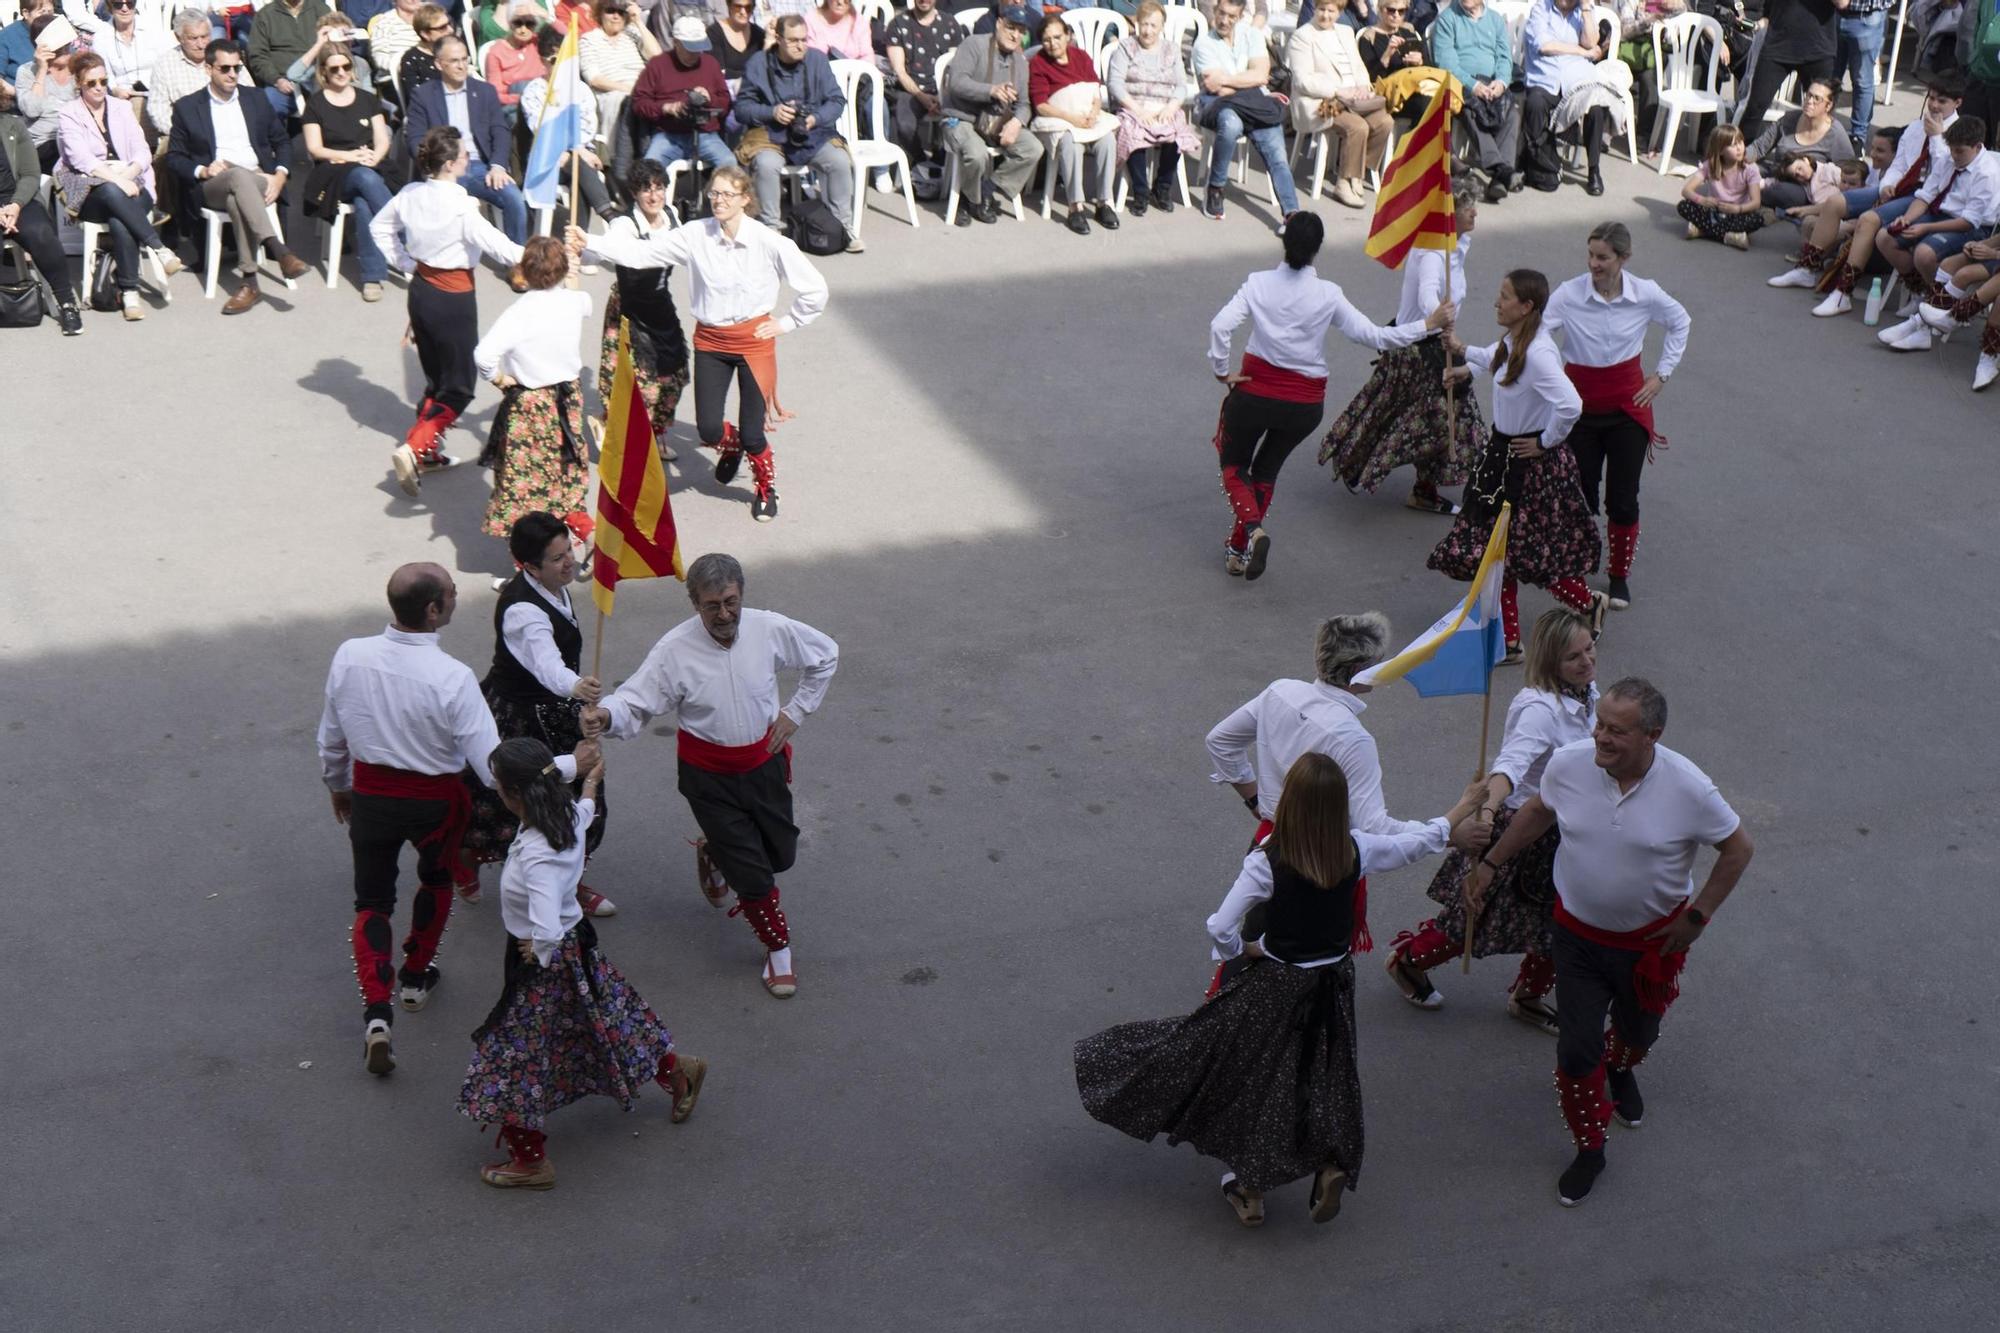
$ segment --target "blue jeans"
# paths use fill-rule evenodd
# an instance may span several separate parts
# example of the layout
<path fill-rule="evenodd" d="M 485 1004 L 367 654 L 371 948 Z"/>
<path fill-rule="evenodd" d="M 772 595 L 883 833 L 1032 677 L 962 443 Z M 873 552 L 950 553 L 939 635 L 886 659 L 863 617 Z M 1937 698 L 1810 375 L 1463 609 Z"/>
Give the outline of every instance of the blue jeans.
<path fill-rule="evenodd" d="M 284 93 L 271 86 L 265 86 L 261 90 L 272 110 L 280 117 L 289 118 L 296 112 L 296 104 L 292 95 Z"/>
<path fill-rule="evenodd" d="M 1887 10 L 1881 10 L 1855 18 L 1840 18 L 1838 26 L 1837 71 L 1845 71 L 1854 87 L 1851 119 L 1854 135 L 1865 144 L 1870 132 L 1876 94 L 1876 72 L 1884 41 Z"/>
<path fill-rule="evenodd" d="M 498 208 L 502 216 L 501 230 L 517 245 L 524 245 L 528 237 L 528 208 L 523 193 L 517 184 L 510 182 L 496 191 L 486 184 L 485 177 L 490 169 L 487 164 L 475 160 L 470 162 L 459 182 L 475 199 Z"/>
<path fill-rule="evenodd" d="M 355 250 L 361 283 L 382 283 L 387 275 L 387 260 L 373 238 L 370 226 L 375 215 L 390 203 L 391 194 L 381 176 L 373 169 L 363 166 L 352 166 L 348 172 L 342 185 L 342 201 L 352 206 L 351 231 L 355 238 Z M 329 256 L 329 263 L 337 268 L 339 255 Z"/>
<path fill-rule="evenodd" d="M 1204 95 L 1198 104 L 1198 121 L 1206 126 L 1213 110 L 1214 143 L 1207 183 L 1212 189 L 1226 186 L 1237 143 L 1247 131 L 1235 110 L 1226 105 L 1216 108 L 1217 98 Z M 1282 127 L 1272 126 L 1248 131 L 1248 136 L 1272 181 L 1281 213 L 1288 215 L 1298 209 L 1298 202 L 1285 150 Z"/>
<path fill-rule="evenodd" d="M 736 164 L 736 155 L 720 135 L 711 131 L 687 132 L 660 131 L 652 134 L 642 155 L 663 167 L 696 158 L 714 168 Z"/>

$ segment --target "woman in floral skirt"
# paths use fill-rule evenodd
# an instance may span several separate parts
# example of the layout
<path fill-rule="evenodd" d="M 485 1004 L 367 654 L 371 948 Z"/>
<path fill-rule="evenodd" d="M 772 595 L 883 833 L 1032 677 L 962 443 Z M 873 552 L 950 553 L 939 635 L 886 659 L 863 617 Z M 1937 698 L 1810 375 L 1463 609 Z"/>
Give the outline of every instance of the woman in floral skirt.
<path fill-rule="evenodd" d="M 497 791 L 522 826 L 509 851 L 500 886 L 503 920 L 508 931 L 502 995 L 474 1035 L 475 1049 L 457 1103 L 461 1113 L 484 1124 L 497 1123 L 510 1158 L 482 1169 L 480 1178 L 494 1187 L 546 1189 L 555 1185 L 555 1172 L 546 1152 L 543 1126 L 549 1113 L 593 1093 L 614 1097 L 628 1111 L 646 1081 L 657 1081 L 672 1097 L 671 1121 L 679 1124 L 692 1113 L 705 1076 L 705 1060 L 676 1054 L 671 1034 L 598 947 L 594 929 L 574 896 L 583 867 L 585 833 L 595 815 L 595 795 L 603 774 L 601 755 L 584 778 L 579 799 L 563 781 L 546 744 L 520 736 L 496 747 L 491 760 Z"/>
<path fill-rule="evenodd" d="M 1244 955 L 1254 960 L 1191 1015 L 1115 1026 L 1076 1043 L 1075 1060 L 1079 1093 L 1090 1116 L 1145 1142 L 1162 1133 L 1226 1164 L 1220 1190 L 1243 1226 L 1262 1225 L 1264 1192 L 1310 1175 L 1309 1214 L 1316 1223 L 1330 1220 L 1339 1210 L 1343 1189 L 1354 1189 L 1362 1161 L 1363 1127 L 1355 1042 L 1352 951 L 1366 940 L 1365 895 L 1358 883 L 1444 849 L 1451 826 L 1469 816 L 1486 788 L 1475 782 L 1451 811 L 1415 832 L 1381 836 L 1349 830 L 1347 781 L 1339 765 L 1326 755 L 1308 751 L 1287 772 L 1269 838 L 1251 851 L 1222 905 L 1207 923 L 1218 960 Z M 1268 902 L 1265 934 L 1258 941 L 1241 939 L 1243 917 L 1258 902 Z"/>
<path fill-rule="evenodd" d="M 1536 794 L 1543 769 L 1556 748 L 1591 737 L 1597 697 L 1595 637 L 1586 619 L 1562 606 L 1543 614 L 1535 623 L 1526 658 L 1526 684 L 1509 706 L 1500 751 L 1485 782 L 1481 802 L 1471 821 L 1453 829 L 1454 848 L 1433 879 L 1427 895 L 1443 909 L 1432 919 L 1396 937 L 1385 968 L 1409 1002 L 1423 1009 L 1438 1009 L 1443 1000 L 1426 973 L 1463 954 L 1468 910 L 1474 920 L 1471 955 L 1522 954 L 1524 959 L 1509 992 L 1508 1014 L 1554 1036 L 1556 1016 L 1546 997 L 1555 984 L 1550 935 L 1555 894 L 1553 866 L 1560 833 L 1554 827 L 1506 864 L 1483 896 L 1467 897 L 1462 882 L 1524 804 Z"/>
<path fill-rule="evenodd" d="M 678 403 L 690 380 L 688 346 L 668 281 L 674 269 L 671 264 L 655 268 L 616 267 L 605 311 L 598 382 L 600 395 L 608 395 L 614 380 L 620 320 L 629 320 L 634 379 L 648 410 L 655 441 L 663 461 L 675 461 L 677 455 L 668 443 Z M 664 169 L 651 159 L 641 158 L 629 169 L 626 179 L 634 207 L 611 220 L 606 231 L 645 242 L 680 225 L 668 205 L 668 187 Z"/>

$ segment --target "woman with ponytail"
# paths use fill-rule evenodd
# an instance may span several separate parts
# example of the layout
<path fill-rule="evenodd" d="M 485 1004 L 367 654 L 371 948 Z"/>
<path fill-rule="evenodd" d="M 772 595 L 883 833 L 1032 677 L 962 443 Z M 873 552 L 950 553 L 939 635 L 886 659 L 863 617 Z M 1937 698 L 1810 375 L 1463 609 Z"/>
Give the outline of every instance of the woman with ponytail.
<path fill-rule="evenodd" d="M 1245 956 L 1253 961 L 1187 1017 L 1121 1024 L 1076 1043 L 1075 1058 L 1079 1094 L 1089 1115 L 1145 1142 L 1164 1131 L 1171 1145 L 1185 1141 L 1227 1165 L 1220 1190 L 1243 1226 L 1262 1225 L 1264 1191 L 1312 1175 L 1308 1214 L 1319 1223 L 1338 1213 L 1343 1190 L 1354 1189 L 1362 1159 L 1363 1135 L 1353 1007 L 1353 950 L 1366 947 L 1366 903 L 1361 881 L 1443 850 L 1451 827 L 1470 816 L 1486 789 L 1482 782 L 1469 787 L 1450 811 L 1410 832 L 1377 835 L 1350 829 L 1348 783 L 1338 762 L 1308 751 L 1286 773 L 1270 836 L 1251 850 L 1233 887 L 1207 925 L 1217 960 Z M 1241 929 L 1248 912 L 1268 903 L 1262 938 L 1245 940 Z"/>
<path fill-rule="evenodd" d="M 1596 522 L 1585 502 L 1576 462 L 1565 441 L 1581 412 L 1581 398 L 1564 369 L 1562 354 L 1541 325 L 1549 297 L 1548 280 L 1537 270 L 1516 269 L 1504 277 L 1494 308 L 1504 336 L 1490 347 L 1466 347 L 1450 338 L 1450 351 L 1464 350 L 1469 365 L 1447 369 L 1445 376 L 1463 382 L 1477 371 L 1494 375 L 1492 435 L 1474 465 L 1456 522 L 1428 559 L 1428 567 L 1469 582 L 1478 569 L 1503 501 L 1513 505 L 1500 609 L 1508 664 L 1522 661 L 1516 580 L 1542 585 L 1563 604 L 1589 617 L 1593 631 L 1601 627 L 1607 599 L 1586 586 L 1582 577 L 1599 569 L 1602 545 Z"/>
<path fill-rule="evenodd" d="M 510 847 L 500 885 L 502 917 L 508 931 L 502 995 L 474 1036 L 475 1048 L 459 1097 L 459 1111 L 475 1121 L 498 1124 L 510 1159 L 482 1168 L 481 1179 L 498 1188 L 551 1189 L 556 1175 L 546 1153 L 543 1125 L 549 1113 L 594 1092 L 613 1097 L 629 1110 L 646 1080 L 657 1081 L 672 1097 L 671 1121 L 680 1124 L 693 1111 L 705 1074 L 705 1060 L 676 1055 L 671 1036 L 651 1009 L 598 948 L 596 934 L 575 897 L 604 766 L 600 757 L 583 778 L 580 798 L 572 794 L 545 743 L 518 736 L 500 743 L 490 759 L 496 790 L 520 827 Z"/>
<path fill-rule="evenodd" d="M 1285 260 L 1276 268 L 1253 274 L 1211 322 L 1210 362 L 1226 391 L 1214 440 L 1220 458 L 1221 484 L 1237 519 L 1225 547 L 1225 572 L 1251 580 L 1262 577 L 1271 541 L 1263 526 L 1279 472 L 1292 449 L 1316 428 L 1323 413 L 1328 373 L 1324 345 L 1330 325 L 1355 342 L 1381 352 L 1406 347 L 1452 322 L 1457 306 L 1446 298 L 1424 317 L 1388 327 L 1376 325 L 1346 300 L 1339 286 L 1321 279 L 1311 266 L 1325 235 L 1318 215 L 1302 210 L 1290 214 L 1281 232 Z M 1251 326 L 1239 372 L 1230 373 L 1231 335 L 1247 319 Z"/>

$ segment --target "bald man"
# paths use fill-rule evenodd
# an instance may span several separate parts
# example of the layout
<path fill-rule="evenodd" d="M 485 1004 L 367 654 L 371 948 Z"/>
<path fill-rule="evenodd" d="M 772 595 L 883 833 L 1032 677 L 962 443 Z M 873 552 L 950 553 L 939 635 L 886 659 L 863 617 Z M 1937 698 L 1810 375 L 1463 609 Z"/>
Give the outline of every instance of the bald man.
<path fill-rule="evenodd" d="M 394 620 L 380 635 L 347 640 L 335 651 L 317 741 L 334 817 L 348 828 L 353 857 L 355 917 L 352 933 L 353 958 L 364 1007 L 364 1063 L 369 1072 L 383 1077 L 393 1070 L 391 982 L 401 980 L 400 1004 L 408 1012 L 422 1009 L 441 978 L 434 960 L 452 903 L 452 871 L 471 807 L 463 771 L 492 787 L 490 759 L 501 738 L 471 669 L 441 651 L 436 634 L 452 619 L 458 593 L 449 573 L 436 563 L 401 565 L 390 578 L 386 595 Z M 419 887 L 399 972 L 391 950 L 399 855 L 406 841 L 417 847 Z M 557 757 L 564 781 L 574 781 L 578 756 Z M 594 764 L 595 743 L 585 741 L 578 755 Z"/>

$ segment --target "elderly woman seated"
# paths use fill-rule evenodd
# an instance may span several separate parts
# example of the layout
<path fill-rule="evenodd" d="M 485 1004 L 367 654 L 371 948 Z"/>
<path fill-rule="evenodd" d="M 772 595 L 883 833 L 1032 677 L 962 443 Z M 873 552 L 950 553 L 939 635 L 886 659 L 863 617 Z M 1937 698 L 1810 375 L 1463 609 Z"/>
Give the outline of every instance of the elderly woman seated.
<path fill-rule="evenodd" d="M 1049 137 L 1053 148 L 1048 188 L 1052 193 L 1059 178 L 1066 184 L 1070 208 L 1067 225 L 1074 234 L 1087 235 L 1090 229 L 1087 213 L 1093 208 L 1100 226 L 1114 231 L 1120 224 L 1111 202 L 1115 164 L 1117 119 L 1104 110 L 1102 86 L 1091 58 L 1075 44 L 1061 13 L 1044 15 L 1038 33 L 1040 49 L 1029 62 L 1030 101 L 1036 113 L 1029 129 Z"/>
<path fill-rule="evenodd" d="M 1186 115 L 1187 84 L 1178 46 L 1164 40 L 1165 10 L 1159 0 L 1140 0 L 1130 33 L 1113 48 L 1107 61 L 1108 89 L 1117 117 L 1116 154 L 1127 170 L 1131 190 L 1129 206 L 1134 217 L 1143 216 L 1149 205 L 1165 213 L 1175 206 L 1172 193 L 1180 155 L 1199 153 L 1200 141 Z"/>
<path fill-rule="evenodd" d="M 599 123 L 609 129 L 617 124 L 618 115 L 648 60 L 661 54 L 660 42 L 638 21 L 638 9 L 633 0 L 595 0 L 592 11 L 597 25 L 582 35 L 578 43 L 578 57 L 583 80 L 596 94 Z"/>
<path fill-rule="evenodd" d="M 1287 46 L 1287 62 L 1292 74 L 1291 118 L 1302 143 L 1312 135 L 1326 134 L 1337 165 L 1331 194 L 1337 202 L 1352 208 L 1363 208 L 1362 183 L 1369 166 L 1381 164 L 1394 125 L 1383 98 L 1372 90 L 1373 79 L 1363 59 L 1352 29 L 1340 23 L 1346 0 L 1324 0 L 1314 8 L 1310 24 L 1296 30 Z"/>

